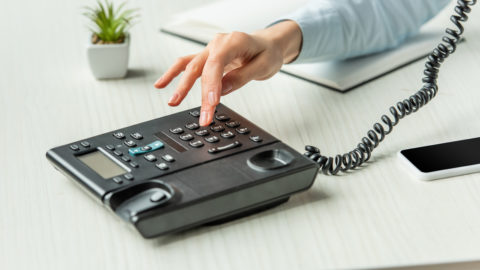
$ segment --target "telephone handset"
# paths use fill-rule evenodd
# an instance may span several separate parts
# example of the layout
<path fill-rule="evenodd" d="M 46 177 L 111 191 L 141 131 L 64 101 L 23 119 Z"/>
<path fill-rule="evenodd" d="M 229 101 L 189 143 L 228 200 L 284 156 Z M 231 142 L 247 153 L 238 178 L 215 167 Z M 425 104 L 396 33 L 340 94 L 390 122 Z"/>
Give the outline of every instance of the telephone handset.
<path fill-rule="evenodd" d="M 367 132 L 367 136 L 362 138 L 360 142 L 355 149 L 347 153 L 339 154 L 334 157 L 322 155 L 318 147 L 306 145 L 304 155 L 308 157 L 320 165 L 320 170 L 327 175 L 334 175 L 340 172 L 344 172 L 355 169 L 370 159 L 372 151 L 384 140 L 385 136 L 391 133 L 394 126 L 398 124 L 402 118 L 417 111 L 435 97 L 438 91 L 437 79 L 440 66 L 447 57 L 454 52 L 464 30 L 462 23 L 468 20 L 467 13 L 470 13 L 472 6 L 476 4 L 476 0 L 467 1 L 465 0 L 458 0 L 455 9 L 455 14 L 450 17 L 451 22 L 456 26 L 457 30 L 446 28 L 446 35 L 442 37 L 442 41 L 429 55 L 425 64 L 423 83 L 423 87 L 407 99 L 400 101 L 389 109 L 393 119 L 385 114 L 380 117 L 384 125 L 378 122 L 374 124 L 372 129 Z"/>

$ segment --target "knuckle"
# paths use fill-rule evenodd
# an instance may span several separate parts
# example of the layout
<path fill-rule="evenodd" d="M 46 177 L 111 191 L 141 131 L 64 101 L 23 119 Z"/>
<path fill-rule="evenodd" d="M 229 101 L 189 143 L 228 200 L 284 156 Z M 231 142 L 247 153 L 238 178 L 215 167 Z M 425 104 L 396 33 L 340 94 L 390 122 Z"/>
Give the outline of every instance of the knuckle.
<path fill-rule="evenodd" d="M 228 37 L 228 42 L 232 43 L 233 44 L 237 44 L 245 42 L 249 37 L 249 35 L 243 32 L 233 31 L 235 32 L 230 33 Z"/>
<path fill-rule="evenodd" d="M 186 71 L 193 74 L 198 74 L 200 71 L 200 67 L 195 63 L 190 62 L 186 67 Z"/>
<path fill-rule="evenodd" d="M 176 61 L 177 64 L 181 65 L 186 64 L 187 60 L 188 61 L 187 57 L 183 56 L 182 57 L 178 57 Z"/>

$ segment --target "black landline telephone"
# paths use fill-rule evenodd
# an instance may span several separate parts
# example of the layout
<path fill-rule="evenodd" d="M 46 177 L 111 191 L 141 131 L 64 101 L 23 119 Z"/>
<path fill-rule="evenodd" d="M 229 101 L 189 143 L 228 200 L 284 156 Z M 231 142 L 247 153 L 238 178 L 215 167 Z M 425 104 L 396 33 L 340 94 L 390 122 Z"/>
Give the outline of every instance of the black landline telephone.
<path fill-rule="evenodd" d="M 459 0 L 451 20 L 458 30 L 446 29 L 447 35 L 428 57 L 423 87 L 413 95 L 389 108 L 394 120 L 385 114 L 380 118 L 387 128 L 377 122 L 353 151 L 333 157 L 322 156 L 318 148 L 306 145 L 306 153 L 302 155 L 227 107 L 221 104 L 217 108 L 213 123 L 208 127 L 202 128 L 198 126 L 199 108 L 192 109 L 131 126 L 54 148 L 47 152 L 47 157 L 54 167 L 73 179 L 117 215 L 137 229 L 144 237 L 148 238 L 179 231 L 205 224 L 222 222 L 263 210 L 287 201 L 290 195 L 308 189 L 313 183 L 319 169 L 327 175 L 354 169 L 370 159 L 371 153 L 400 120 L 428 103 L 438 92 L 437 80 L 440 64 L 454 51 L 463 31 L 462 25 L 476 0 L 469 1 Z"/>

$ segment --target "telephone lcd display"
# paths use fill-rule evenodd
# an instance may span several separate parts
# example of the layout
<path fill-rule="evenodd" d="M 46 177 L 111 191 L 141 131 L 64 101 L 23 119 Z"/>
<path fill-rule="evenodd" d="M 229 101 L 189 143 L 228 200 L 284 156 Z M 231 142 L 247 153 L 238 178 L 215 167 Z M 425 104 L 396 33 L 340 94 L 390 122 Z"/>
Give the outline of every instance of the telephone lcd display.
<path fill-rule="evenodd" d="M 101 152 L 97 150 L 97 151 L 92 152 L 78 157 L 82 162 L 102 177 L 106 179 L 123 174 L 128 173 L 125 169 L 121 167 Z"/>

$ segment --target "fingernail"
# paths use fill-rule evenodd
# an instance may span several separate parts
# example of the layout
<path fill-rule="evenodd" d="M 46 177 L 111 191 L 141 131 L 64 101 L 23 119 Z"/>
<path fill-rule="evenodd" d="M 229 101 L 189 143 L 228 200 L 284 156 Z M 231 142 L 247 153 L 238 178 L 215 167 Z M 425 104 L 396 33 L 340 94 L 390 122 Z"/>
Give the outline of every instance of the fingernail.
<path fill-rule="evenodd" d="M 209 112 L 205 111 L 201 111 L 201 113 L 199 123 L 201 126 L 205 126 L 208 125 Z"/>
<path fill-rule="evenodd" d="M 173 104 L 177 102 L 178 98 L 179 97 L 177 93 L 174 93 L 171 97 L 168 102 L 169 104 Z"/>
<path fill-rule="evenodd" d="M 211 90 L 208 94 L 208 100 L 211 106 L 216 106 L 217 104 L 217 99 L 216 94 L 212 91 Z"/>
<path fill-rule="evenodd" d="M 233 87 L 231 83 L 229 82 L 225 82 L 222 86 L 222 94 L 226 94 L 230 92 L 231 91 Z"/>

